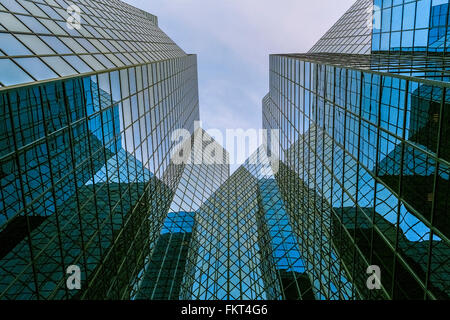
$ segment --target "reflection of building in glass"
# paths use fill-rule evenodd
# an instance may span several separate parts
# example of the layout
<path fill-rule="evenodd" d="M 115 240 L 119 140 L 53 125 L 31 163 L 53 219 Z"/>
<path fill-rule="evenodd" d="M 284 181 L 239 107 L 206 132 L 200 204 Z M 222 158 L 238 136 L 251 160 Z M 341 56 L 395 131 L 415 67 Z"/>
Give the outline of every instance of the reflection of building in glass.
<path fill-rule="evenodd" d="M 169 214 L 165 222 L 164 228 L 159 237 L 154 249 L 147 268 L 143 274 L 144 278 L 139 286 L 139 292 L 136 299 L 156 299 L 161 300 L 166 299 L 177 300 L 180 293 L 180 288 L 186 264 L 186 260 L 194 222 L 194 213 L 182 212 L 175 214 Z"/>
<path fill-rule="evenodd" d="M 372 238 L 371 228 L 367 222 L 356 217 L 364 212 L 357 212 L 355 208 L 339 208 L 335 210 L 342 219 L 340 222 L 336 216 L 332 227 L 338 229 L 343 226 L 346 231 L 344 237 L 334 237 L 334 241 L 344 263 L 358 270 L 361 275 L 365 274 L 367 266 L 362 263 L 355 263 L 355 261 L 369 260 L 372 255 L 373 265 L 378 265 L 385 271 L 381 279 L 384 286 L 389 287 L 393 280 L 397 282 L 396 293 L 398 299 L 423 299 L 423 290 L 414 278 L 413 274 L 404 265 L 398 264 L 395 273 L 396 280 L 394 280 L 393 266 L 395 262 L 394 257 L 389 249 L 387 244 L 378 233 L 374 233 Z M 423 268 L 429 247 L 430 241 L 417 242 L 408 240 L 403 234 L 399 234 L 398 249 L 415 273 L 423 277 L 427 268 Z M 439 265 L 439 263 L 434 266 L 437 270 L 430 276 L 430 290 L 435 293 L 437 298 L 444 299 L 450 299 L 442 278 L 450 272 L 449 264 Z M 394 243 L 397 235 L 396 226 L 379 215 L 375 215 L 375 224 L 382 226 L 383 234 Z M 365 277 L 355 278 L 355 284 L 364 299 L 374 298 L 374 293 L 367 290 Z M 434 242 L 437 254 L 450 254 L 448 246 L 443 245 L 439 242 Z M 355 260 L 352 243 L 356 244 L 359 250 L 355 252 L 358 256 Z M 374 208 L 362 208 L 360 209 L 370 213 Z M 379 298 L 385 298 L 382 294 Z"/>
<path fill-rule="evenodd" d="M 307 54 L 271 55 L 270 60 L 270 92 L 263 100 L 263 127 L 280 129 L 280 170 L 276 177 L 288 211 L 292 216 L 294 229 L 302 243 L 315 238 L 301 253 L 308 272 L 308 263 L 321 266 L 318 271 L 310 270 L 317 298 L 346 299 L 448 299 L 450 291 L 449 265 L 450 261 L 449 218 L 449 163 L 448 126 L 450 102 L 448 60 L 445 54 L 450 44 L 445 41 L 447 29 L 442 22 L 448 14 L 448 1 L 371 1 L 359 0 L 352 7 Z M 382 273 L 382 290 L 367 289 L 367 266 L 380 265 Z M 362 22 L 373 13 L 373 29 L 362 28 Z M 327 245 L 314 249 L 319 240 Z M 405 51 L 410 55 L 399 55 L 397 51 Z M 307 256 L 308 250 L 314 250 L 316 254 Z M 422 55 L 423 50 L 434 54 Z M 375 11 L 368 10 L 374 4 Z"/>
<path fill-rule="evenodd" d="M 183 170 L 165 221 L 154 250 L 143 274 L 142 283 L 138 286 L 137 299 L 179 299 L 181 284 L 186 266 L 186 262 L 197 212 L 205 201 L 226 181 L 229 176 L 228 153 L 205 132 L 201 129 L 197 129 L 194 135 L 182 145 L 183 152 L 191 157 L 184 158 Z M 213 160 L 216 155 L 218 162 Z"/>
<path fill-rule="evenodd" d="M 373 0 L 374 4 L 377 6 L 375 10 L 375 23 L 373 24 L 372 51 L 389 51 L 394 52 L 403 51 L 412 52 L 447 53 L 450 45 L 449 40 L 450 35 L 448 26 L 449 8 L 449 4 L 448 0 L 403 0 L 392 2 L 393 1 Z"/>

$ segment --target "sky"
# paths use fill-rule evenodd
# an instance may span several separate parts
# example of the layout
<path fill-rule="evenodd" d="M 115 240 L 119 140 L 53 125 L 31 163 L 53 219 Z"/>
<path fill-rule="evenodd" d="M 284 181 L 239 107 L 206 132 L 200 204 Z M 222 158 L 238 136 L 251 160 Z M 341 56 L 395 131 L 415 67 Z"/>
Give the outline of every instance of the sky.
<path fill-rule="evenodd" d="M 269 54 L 280 53 L 306 53 L 313 45 L 347 10 L 356 0 L 137 0 L 124 0 L 128 3 L 158 16 L 159 27 L 187 53 L 197 54 L 199 79 L 200 116 L 204 130 L 218 129 L 225 133 L 225 129 L 260 129 L 262 125 L 261 99 L 269 92 Z M 247 150 L 249 156 L 254 150 Z"/>

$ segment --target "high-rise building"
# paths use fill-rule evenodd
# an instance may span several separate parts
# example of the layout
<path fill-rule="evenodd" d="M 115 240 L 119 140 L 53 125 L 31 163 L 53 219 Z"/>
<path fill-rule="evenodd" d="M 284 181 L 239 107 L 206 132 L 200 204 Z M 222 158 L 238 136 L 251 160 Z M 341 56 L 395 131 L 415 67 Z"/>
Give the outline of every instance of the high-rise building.
<path fill-rule="evenodd" d="M 180 297 L 184 299 L 225 300 L 245 300 L 314 299 L 310 280 L 304 273 L 305 267 L 300 254 L 298 239 L 293 232 L 264 147 L 260 147 L 200 208 L 195 216 L 196 220 L 186 264 L 186 269 Z"/>
<path fill-rule="evenodd" d="M 450 171 L 449 145 L 450 89 L 449 59 L 447 55 L 450 46 L 449 5 L 447 0 L 394 1 L 373 0 L 358 0 L 338 22 L 306 54 L 278 54 L 270 56 L 270 92 L 263 100 L 263 128 L 280 130 L 280 169 L 276 177 L 294 231 L 301 245 L 300 253 L 317 299 L 450 299 L 449 181 Z M 368 285 L 373 267 L 379 268 L 381 286 Z"/>
<path fill-rule="evenodd" d="M 183 178 L 183 165 L 172 165 L 170 153 L 175 143 L 170 134 L 177 129 L 185 129 L 194 134 L 194 121 L 199 120 L 196 56 L 185 54 L 159 27 L 156 17 L 117 0 L 70 1 L 70 5 L 64 1 L 23 1 L 7 0 L 0 3 L 0 187 L 0 299 L 107 299 L 126 299 L 132 297 L 153 250 L 158 250 L 158 240 L 179 183 Z M 66 283 L 68 266 L 80 267 L 82 290 L 70 290 Z M 80 11 L 79 18 L 67 12 L 76 12 Z"/>

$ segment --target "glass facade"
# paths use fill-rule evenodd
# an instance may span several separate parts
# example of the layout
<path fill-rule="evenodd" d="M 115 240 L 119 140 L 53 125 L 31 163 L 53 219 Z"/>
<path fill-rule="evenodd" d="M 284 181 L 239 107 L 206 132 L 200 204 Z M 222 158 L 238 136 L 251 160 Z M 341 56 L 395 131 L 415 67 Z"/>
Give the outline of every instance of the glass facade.
<path fill-rule="evenodd" d="M 445 55 L 449 51 L 450 43 L 450 30 L 448 22 L 450 16 L 448 0 L 375 0 L 375 16 L 379 21 L 373 25 L 372 51 L 395 52 L 427 52 L 430 54 Z"/>
<path fill-rule="evenodd" d="M 276 176 L 284 202 L 300 243 L 309 243 L 300 253 L 318 299 L 449 299 L 450 287 L 449 192 L 449 160 L 448 129 L 450 104 L 449 61 L 446 55 L 447 47 L 448 1 L 374 1 L 374 23 L 371 32 L 372 50 L 366 54 L 351 54 L 331 45 L 325 47 L 323 39 L 307 54 L 274 55 L 270 56 L 270 92 L 263 100 L 263 127 L 280 129 L 280 169 Z M 381 290 L 371 290 L 366 286 L 368 266 L 380 266 L 381 274 Z M 332 30 L 343 30 L 343 17 Z M 351 14 L 362 1 L 358 1 L 346 15 Z M 351 37 L 342 32 L 340 36 L 351 42 Z M 381 18 L 381 28 L 377 28 L 377 13 Z"/>
<path fill-rule="evenodd" d="M 373 8 L 373 0 L 357 0 L 347 12 L 335 23 L 331 29 L 327 31 L 323 37 L 310 49 L 309 53 L 335 53 L 358 54 L 369 54 L 371 51 L 371 45 L 372 31 L 370 26 Z"/>
<path fill-rule="evenodd" d="M 3 71 L 0 76 L 0 86 L 8 86 L 88 73 L 104 71 L 110 69 L 155 62 L 167 59 L 180 58 L 186 55 L 158 26 L 157 17 L 117 0 L 68 0 L 5 0 L 0 3 L 0 41 L 2 45 L 0 49 L 0 69 Z M 79 19 L 80 28 L 67 24 L 77 22 L 73 14 L 69 14 L 68 8 L 74 5 L 80 9 Z"/>
<path fill-rule="evenodd" d="M 305 267 L 300 255 L 300 245 L 293 231 L 264 147 L 260 147 L 200 208 L 195 216 L 196 221 L 192 235 L 191 246 L 187 260 L 187 265 L 181 292 L 181 299 L 222 300 L 244 300 L 315 299 L 309 278 L 305 274 Z"/>
<path fill-rule="evenodd" d="M 186 159 L 180 179 L 175 192 L 154 251 L 142 275 L 142 282 L 139 286 L 136 298 L 140 299 L 177 300 L 180 296 L 181 285 L 186 266 L 187 256 L 190 249 L 193 230 L 198 220 L 198 211 L 203 204 L 229 177 L 229 154 L 202 129 L 197 129 L 194 134 L 182 147 L 183 151 L 189 151 L 190 159 Z M 217 156 L 222 155 L 218 162 L 211 158 L 214 149 Z"/>
<path fill-rule="evenodd" d="M 117 272 L 133 278 L 150 248 L 148 233 L 158 233 L 162 226 L 162 219 L 174 193 L 164 181 L 172 142 L 169 133 L 176 128 L 193 126 L 193 121 L 198 118 L 198 101 L 196 89 L 196 60 L 193 55 L 169 61 L 135 67 L 98 75 L 9 90 L 1 91 L 2 155 L 1 199 L 2 209 L 1 219 L 2 237 L 13 242 L 1 251 L 2 295 L 19 298 L 61 298 L 68 294 L 60 275 L 68 265 L 80 264 L 84 266 L 83 273 L 95 292 L 100 288 L 95 279 L 108 278 L 101 272 L 106 263 L 103 259 L 130 260 L 126 253 L 119 251 L 127 248 L 135 261 Z M 160 218 L 149 220 L 148 215 Z M 163 91 L 170 86 L 172 91 Z"/>
<path fill-rule="evenodd" d="M 165 225 L 165 221 L 184 169 L 181 165 L 172 165 L 170 153 L 175 143 L 171 138 L 172 131 L 182 128 L 194 133 L 194 123 L 199 117 L 196 56 L 184 54 L 158 27 L 156 17 L 118 1 L 73 1 L 82 10 L 82 24 L 79 30 L 68 28 L 66 24 L 68 2 L 62 1 L 23 1 L 7 0 L 0 3 L 1 70 L 0 109 L 0 187 L 0 299 L 128 299 L 133 297 L 152 252 L 158 250 L 157 241 Z M 66 270 L 72 264 L 81 268 L 82 289 L 78 291 L 69 290 L 66 284 Z"/>

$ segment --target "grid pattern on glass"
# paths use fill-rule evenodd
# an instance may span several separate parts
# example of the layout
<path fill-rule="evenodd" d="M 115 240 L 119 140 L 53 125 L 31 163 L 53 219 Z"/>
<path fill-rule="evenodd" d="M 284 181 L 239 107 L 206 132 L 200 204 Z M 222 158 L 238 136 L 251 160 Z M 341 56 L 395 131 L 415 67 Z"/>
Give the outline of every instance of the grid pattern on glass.
<path fill-rule="evenodd" d="M 357 0 L 352 6 L 314 46 L 309 51 L 309 53 L 337 53 L 360 54 L 369 54 L 371 51 L 371 42 L 372 30 L 370 25 L 372 17 L 373 0 Z"/>
<path fill-rule="evenodd" d="M 181 170 L 170 166 L 170 151 L 174 144 L 169 133 L 176 129 L 185 128 L 193 133 L 195 121 L 199 118 L 196 56 L 178 58 L 110 72 L 2 91 L 0 95 L 1 149 L 1 194 L 0 237 L 2 241 L 0 260 L 0 299 L 35 299 L 104 298 L 125 299 L 130 298 L 130 288 L 134 287 L 159 235 L 174 194 L 173 186 L 164 182 L 175 183 L 180 180 Z M 66 268 L 70 265 L 78 265 L 82 270 L 83 289 L 76 294 L 66 288 Z"/>
<path fill-rule="evenodd" d="M 281 169 L 277 177 L 287 208 L 298 222 L 299 231 L 311 230 L 307 235 L 299 234 L 306 242 L 312 236 L 323 241 L 332 240 L 329 246 L 338 263 L 327 265 L 319 272 L 314 284 L 324 289 L 322 298 L 379 299 L 393 298 L 402 299 L 448 299 L 450 292 L 449 264 L 450 258 L 450 235 L 448 227 L 449 167 L 448 123 L 450 100 L 448 77 L 442 77 L 436 81 L 411 77 L 412 71 L 399 74 L 380 71 L 381 63 L 374 69 L 361 67 L 358 55 L 353 62 L 348 55 L 272 55 L 270 69 L 270 92 L 263 100 L 263 124 L 266 129 L 280 128 L 280 149 Z M 382 291 L 369 291 L 366 286 L 366 268 L 371 265 L 379 265 L 382 271 Z M 335 284 L 330 277 L 336 269 L 344 271 L 349 283 Z M 297 213 L 309 210 L 311 222 L 302 221 Z M 305 257 L 305 265 L 317 258 L 313 254 Z M 321 224 L 322 228 L 308 229 L 308 224 Z M 433 67 L 432 73 L 439 71 Z"/>
<path fill-rule="evenodd" d="M 263 124 L 265 128 L 276 128 L 281 130 L 281 137 L 280 146 L 281 158 L 280 169 L 276 177 L 281 189 L 282 198 L 286 204 L 286 209 L 300 246 L 300 253 L 304 260 L 305 270 L 312 279 L 314 296 L 318 299 L 352 299 L 352 285 L 345 273 L 341 258 L 332 242 L 333 236 L 330 231 L 332 223 L 332 217 L 330 205 L 313 187 L 308 187 L 307 181 L 309 172 L 316 173 L 322 168 L 317 163 L 317 170 L 314 162 L 307 166 L 303 166 L 302 157 L 314 153 L 320 145 L 303 150 L 302 138 L 300 132 L 305 125 L 298 122 L 299 113 L 292 105 L 289 116 L 282 115 L 277 105 L 271 99 L 269 94 L 263 99 Z M 290 141 L 297 141 L 299 142 L 291 145 Z M 293 130 L 292 125 L 298 126 Z"/>
<path fill-rule="evenodd" d="M 259 225 L 259 231 L 265 241 L 265 245 L 261 245 L 269 257 L 265 257 L 265 259 L 272 258 L 275 264 L 282 294 L 281 298 L 287 300 L 315 300 L 316 296 L 311 281 L 312 277 L 306 271 L 304 260 L 300 249 L 300 245 L 294 232 L 294 228 L 295 222 L 290 219 L 277 182 L 270 167 L 270 163 L 266 156 L 265 148 L 260 147 L 245 166 L 254 176 L 258 178 L 260 220 Z"/>
<path fill-rule="evenodd" d="M 186 271 L 183 282 L 181 293 L 181 299 L 220 300 L 238 299 L 243 300 L 259 300 L 267 298 L 263 277 L 269 275 L 261 270 L 261 257 L 257 237 L 257 188 L 254 179 L 242 166 L 216 192 L 200 209 L 196 214 L 196 223 L 191 242 Z M 240 190 L 246 190 L 242 194 Z"/>
<path fill-rule="evenodd" d="M 184 169 L 181 180 L 175 193 L 174 199 L 169 210 L 172 212 L 196 212 L 201 206 L 229 177 L 229 153 L 219 144 L 203 129 L 199 128 L 194 133 L 191 140 L 185 150 L 191 150 L 191 161 L 184 165 Z M 196 150 L 201 147 L 201 151 Z"/>
<path fill-rule="evenodd" d="M 373 25 L 372 52 L 400 52 L 398 51 L 421 53 L 444 54 L 448 53 L 450 45 L 450 29 L 448 23 L 450 15 L 448 0 L 400 0 L 396 1 L 388 0 L 375 0 L 376 9 L 373 14 L 379 19 L 379 23 Z"/>
<path fill-rule="evenodd" d="M 369 70 L 373 73 L 389 73 L 404 77 L 415 77 L 444 82 L 449 82 L 450 78 L 450 59 L 447 57 L 440 57 L 420 55 L 415 55 L 387 54 L 353 55 L 342 54 L 338 55 L 330 54 L 289 54 L 288 56 L 306 61 L 321 63 L 338 67 L 343 67 L 361 70 Z"/>
<path fill-rule="evenodd" d="M 68 2 L 64 0 L 49 1 L 45 0 L 5 0 L 0 7 L 0 24 L 5 28 L 0 31 L 0 66 L 3 71 L 0 77 L 0 86 L 11 86 L 35 81 L 46 80 L 123 67 L 148 63 L 173 58 L 185 56 L 184 51 L 177 46 L 158 26 L 156 17 L 117 0 L 76 0 Z M 71 17 L 66 9 L 71 5 L 80 7 L 80 28 L 69 27 L 67 21 Z"/>

